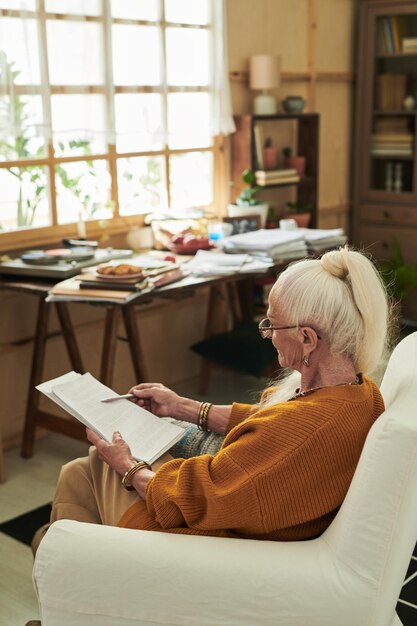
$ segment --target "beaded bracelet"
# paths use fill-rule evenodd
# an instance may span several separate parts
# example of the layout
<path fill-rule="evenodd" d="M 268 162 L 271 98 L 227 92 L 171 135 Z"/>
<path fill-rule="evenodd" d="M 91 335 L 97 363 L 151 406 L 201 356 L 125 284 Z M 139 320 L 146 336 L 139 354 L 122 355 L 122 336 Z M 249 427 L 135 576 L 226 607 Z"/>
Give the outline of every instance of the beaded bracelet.
<path fill-rule="evenodd" d="M 200 405 L 198 415 L 198 428 L 202 431 L 203 431 L 207 432 L 208 430 L 207 426 L 208 414 L 213 403 L 203 402 Z"/>
<path fill-rule="evenodd" d="M 124 488 L 129 491 L 134 490 L 134 487 L 129 484 L 132 477 L 136 472 L 144 468 L 151 470 L 150 465 L 144 461 L 140 460 L 127 470 L 123 476 L 121 481 Z"/>

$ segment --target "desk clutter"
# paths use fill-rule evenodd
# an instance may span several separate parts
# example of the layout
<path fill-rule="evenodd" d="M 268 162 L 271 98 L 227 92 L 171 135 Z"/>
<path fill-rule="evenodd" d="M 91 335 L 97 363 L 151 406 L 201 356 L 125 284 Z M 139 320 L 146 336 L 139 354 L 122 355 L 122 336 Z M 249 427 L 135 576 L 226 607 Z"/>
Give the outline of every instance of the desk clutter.
<path fill-rule="evenodd" d="M 138 255 L 129 259 L 129 263 L 125 262 L 113 261 L 107 264 L 86 269 L 79 274 L 54 285 L 49 292 L 49 301 L 55 301 L 70 298 L 78 297 L 85 300 L 128 302 L 136 297 L 181 280 L 185 275 L 177 263 L 157 259 L 149 255 Z"/>
<path fill-rule="evenodd" d="M 87 242 L 91 245 L 73 246 L 65 248 L 60 248 L 33 250 L 25 250 L 12 258 L 5 254 L 0 260 L 0 274 L 57 279 L 61 280 L 79 274 L 83 268 L 107 262 L 112 260 L 130 258 L 133 254 L 132 250 L 111 248 L 99 249 L 92 245 L 96 242 Z"/>

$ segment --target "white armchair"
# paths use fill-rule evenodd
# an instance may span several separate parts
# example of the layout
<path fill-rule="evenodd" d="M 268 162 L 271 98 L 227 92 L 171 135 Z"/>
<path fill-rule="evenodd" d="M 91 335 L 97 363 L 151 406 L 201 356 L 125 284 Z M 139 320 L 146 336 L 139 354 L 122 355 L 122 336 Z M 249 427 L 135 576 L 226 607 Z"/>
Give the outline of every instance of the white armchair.
<path fill-rule="evenodd" d="M 114 528 L 63 520 L 53 524 L 39 548 L 34 567 L 34 581 L 39 598 L 42 626 L 88 625 L 113 626 L 132 625 L 243 626 L 392 626 L 402 624 L 395 613 L 395 607 L 417 537 L 417 332 L 400 342 L 392 355 L 381 387 L 387 407 L 369 433 L 349 491 L 337 516 L 325 533 L 315 540 L 289 543 L 174 535 Z"/>

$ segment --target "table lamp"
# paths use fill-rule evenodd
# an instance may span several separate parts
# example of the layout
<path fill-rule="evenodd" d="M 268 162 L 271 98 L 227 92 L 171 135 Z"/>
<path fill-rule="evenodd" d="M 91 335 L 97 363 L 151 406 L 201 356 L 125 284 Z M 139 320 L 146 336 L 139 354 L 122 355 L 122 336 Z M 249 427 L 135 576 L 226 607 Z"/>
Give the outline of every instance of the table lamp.
<path fill-rule="evenodd" d="M 262 90 L 262 93 L 256 96 L 254 100 L 254 114 L 259 115 L 272 115 L 277 113 L 277 104 L 276 99 L 272 94 L 268 94 L 267 90 L 278 88 L 280 84 L 280 57 L 266 54 L 257 54 L 250 57 L 250 88 L 256 90 Z"/>

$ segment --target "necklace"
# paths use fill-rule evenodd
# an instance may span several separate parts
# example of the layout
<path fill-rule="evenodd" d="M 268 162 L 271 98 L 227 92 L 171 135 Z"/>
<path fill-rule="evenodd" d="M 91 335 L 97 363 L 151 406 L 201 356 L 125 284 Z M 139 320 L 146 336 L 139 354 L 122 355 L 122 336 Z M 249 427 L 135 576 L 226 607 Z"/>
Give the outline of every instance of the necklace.
<path fill-rule="evenodd" d="M 336 385 L 332 385 L 322 386 L 302 391 L 301 388 L 297 388 L 294 395 L 288 400 L 298 399 L 296 398 L 304 397 L 318 390 L 329 387 L 344 386 L 349 386 L 358 385 L 362 384 L 363 380 L 362 373 L 358 373 L 355 379 L 355 381 L 347 383 L 340 383 Z"/>

